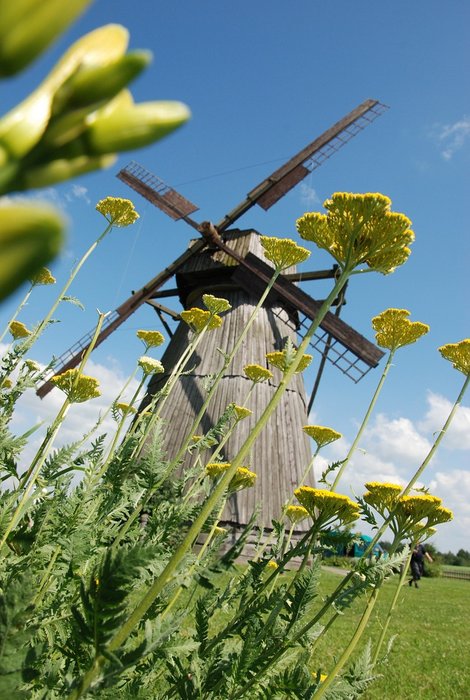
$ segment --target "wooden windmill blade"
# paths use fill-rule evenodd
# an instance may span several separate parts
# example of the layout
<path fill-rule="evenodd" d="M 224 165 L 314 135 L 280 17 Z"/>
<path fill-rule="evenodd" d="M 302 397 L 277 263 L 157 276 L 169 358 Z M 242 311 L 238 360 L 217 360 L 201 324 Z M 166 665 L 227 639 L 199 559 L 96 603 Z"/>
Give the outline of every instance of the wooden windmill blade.
<path fill-rule="evenodd" d="M 374 99 L 368 99 L 362 103 L 301 150 L 279 169 L 274 172 L 249 192 L 245 199 L 220 220 L 214 227 L 220 232 L 224 231 L 256 204 L 267 210 L 308 175 L 386 111 L 388 107 Z M 194 228 L 198 229 L 198 225 L 189 215 L 197 211 L 197 207 L 175 190 L 167 185 L 155 175 L 137 163 L 132 162 L 117 174 L 116 176 L 172 218 L 176 220 L 183 219 Z"/>
<path fill-rule="evenodd" d="M 202 227 L 190 216 L 199 208 L 138 163 L 132 162 L 118 173 L 117 177 L 144 197 L 174 220 L 183 220 L 204 236 L 195 242 L 189 249 L 113 311 L 108 317 L 95 343 L 96 348 L 141 306 L 183 266 L 191 256 L 199 253 L 207 244 L 224 245 L 216 234 L 225 230 L 257 203 L 267 210 L 293 187 L 386 110 L 386 106 L 372 99 L 362 103 L 303 149 L 250 192 L 244 200 L 211 229 Z M 41 398 L 51 390 L 50 376 L 77 366 L 89 346 L 92 336 L 91 331 L 83 337 L 56 359 L 55 369 L 36 392 Z M 226 248 L 227 254 L 237 259 L 239 263 L 249 269 L 248 264 L 231 250 Z"/>

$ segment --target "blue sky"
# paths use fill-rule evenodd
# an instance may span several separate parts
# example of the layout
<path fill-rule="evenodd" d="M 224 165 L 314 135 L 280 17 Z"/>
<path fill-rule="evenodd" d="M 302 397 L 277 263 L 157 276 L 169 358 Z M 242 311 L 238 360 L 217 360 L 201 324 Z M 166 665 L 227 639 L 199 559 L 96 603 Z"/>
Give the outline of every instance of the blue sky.
<path fill-rule="evenodd" d="M 172 99 L 184 101 L 192 110 L 192 121 L 165 140 L 136 153 L 123 154 L 111 169 L 33 194 L 54 201 L 69 219 L 68 241 L 61 257 L 51 267 L 61 281 L 101 230 L 104 222 L 94 210 L 95 202 L 108 195 L 131 197 L 142 217 L 132 229 L 116 230 L 106 239 L 70 291 L 86 305 L 85 312 L 63 305 L 60 324 L 55 324 L 37 349 L 37 359 L 45 362 L 52 352 L 59 354 L 95 324 L 95 309 L 112 310 L 183 251 L 194 231 L 183 223 L 174 223 L 115 178 L 116 172 L 134 158 L 201 207 L 194 218 L 217 220 L 282 163 L 367 97 L 377 98 L 391 108 L 267 213 L 255 207 L 236 224 L 268 234 L 296 238 L 295 220 L 306 211 L 321 209 L 321 204 L 333 191 L 380 191 L 392 198 L 393 208 L 410 216 L 416 236 L 410 261 L 391 276 L 367 275 L 352 282 L 342 318 L 372 340 L 370 318 L 388 307 L 408 308 L 413 318 L 430 324 L 432 332 L 417 344 L 401 351 L 381 398 L 374 419 L 344 483 L 345 492 L 371 478 L 406 479 L 415 471 L 459 390 L 463 378 L 436 351 L 437 346 L 469 337 L 468 269 L 468 168 L 470 160 L 470 111 L 466 81 L 470 67 L 468 40 L 470 9 L 466 3 L 414 2 L 268 1 L 154 3 L 149 1 L 97 0 L 84 15 L 31 69 L 1 85 L 3 112 L 21 100 L 39 82 L 71 42 L 88 31 L 109 22 L 121 23 L 131 31 L 130 48 L 151 48 L 155 61 L 131 89 L 137 101 Z M 423 481 L 456 512 L 455 523 L 442 527 L 434 542 L 442 549 L 470 548 L 470 399 L 466 404 Z M 332 426 L 346 436 L 326 456 L 343 457 L 379 378 L 379 371 L 372 372 L 357 386 L 328 366 L 310 421 Z M 126 377 L 142 349 L 134 331 L 156 325 L 154 311 L 144 308 L 94 353 L 96 371 Z M 40 318 L 54 290 L 39 289 L 21 319 L 32 324 Z M 313 269 L 331 266 L 328 256 L 315 250 L 305 268 Z M 326 288 L 319 282 L 303 286 L 313 297 L 322 298 Z M 2 318 L 6 321 L 21 296 L 21 291 L 2 307 Z M 23 410 L 42 415 L 50 409 L 33 402 Z M 306 375 L 308 391 L 314 376 Z"/>

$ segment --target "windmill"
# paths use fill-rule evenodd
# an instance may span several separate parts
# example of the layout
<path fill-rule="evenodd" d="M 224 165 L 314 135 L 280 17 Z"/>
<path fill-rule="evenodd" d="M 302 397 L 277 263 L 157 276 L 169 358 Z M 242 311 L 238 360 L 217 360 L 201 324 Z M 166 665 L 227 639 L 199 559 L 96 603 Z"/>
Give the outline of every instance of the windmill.
<path fill-rule="evenodd" d="M 255 204 L 267 210 L 327 159 L 385 111 L 386 107 L 376 100 L 366 100 L 250 191 L 243 201 L 214 225 L 209 222 L 198 223 L 191 217 L 198 208 L 175 190 L 137 163 L 131 163 L 117 174 L 120 179 L 173 219 L 182 219 L 200 234 L 187 250 L 109 315 L 95 345 L 102 342 L 145 302 L 152 305 L 168 329 L 163 314 L 177 315 L 162 305 L 158 299 L 177 294 L 184 308 L 200 305 L 203 292 L 228 297 L 233 309 L 225 315 L 222 328 L 207 334 L 191 364 L 196 367 L 191 374 L 183 376 L 161 415 L 166 424 L 166 444 L 170 458 L 191 425 L 203 401 L 205 378 L 213 372 L 219 349 L 228 353 L 269 280 L 272 270 L 264 259 L 258 233 L 251 229 L 241 230 L 233 227 L 234 223 Z M 371 368 L 376 367 L 383 355 L 382 351 L 338 317 L 344 298 L 337 300 L 336 313 L 328 313 L 311 343 L 322 357 L 311 398 L 307 403 L 301 374 L 296 376 L 265 432 L 260 437 L 251 455 L 250 465 L 258 474 L 257 488 L 237 494 L 232 498 L 224 517 L 236 527 L 247 523 L 256 503 L 261 503 L 261 521 L 267 524 L 280 514 L 282 505 L 298 484 L 311 454 L 307 436 L 302 432 L 326 359 L 357 383 Z M 230 402 L 242 403 L 248 381 L 241 370 L 248 363 L 262 363 L 267 352 L 282 348 L 287 337 L 295 342 L 321 305 L 296 285 L 299 280 L 334 278 L 337 269 L 331 269 L 299 274 L 293 269 L 280 276 L 259 314 L 250 336 L 222 381 L 201 423 L 201 433 L 211 427 Z M 180 323 L 162 358 L 167 376 L 187 346 L 189 330 L 185 323 Z M 54 373 L 59 373 L 77 365 L 91 341 L 91 332 L 58 358 Z M 255 416 L 266 405 L 275 387 L 275 381 L 257 386 L 249 405 Z M 243 421 L 225 447 L 227 460 L 234 455 L 250 429 L 250 421 Z M 145 404 L 166 379 L 160 375 L 149 386 Z M 37 391 L 42 398 L 53 386 L 47 380 Z M 174 276 L 177 289 L 158 291 Z"/>

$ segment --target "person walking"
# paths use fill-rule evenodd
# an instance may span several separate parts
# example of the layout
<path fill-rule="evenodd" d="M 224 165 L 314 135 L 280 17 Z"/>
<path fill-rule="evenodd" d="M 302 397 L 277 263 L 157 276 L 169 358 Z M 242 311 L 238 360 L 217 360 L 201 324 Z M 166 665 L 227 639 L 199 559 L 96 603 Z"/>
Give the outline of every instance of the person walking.
<path fill-rule="evenodd" d="M 432 557 L 425 549 L 422 543 L 417 543 L 412 553 L 410 565 L 411 577 L 409 584 L 410 588 L 414 582 L 415 588 L 418 588 L 418 582 L 424 574 L 424 562 L 425 558 L 432 563 L 433 561 Z"/>

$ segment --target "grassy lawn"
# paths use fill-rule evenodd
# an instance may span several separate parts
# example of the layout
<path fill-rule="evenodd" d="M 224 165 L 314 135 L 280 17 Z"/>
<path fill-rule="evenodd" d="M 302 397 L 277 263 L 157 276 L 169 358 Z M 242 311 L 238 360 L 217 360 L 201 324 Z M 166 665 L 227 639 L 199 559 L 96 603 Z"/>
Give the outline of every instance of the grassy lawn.
<path fill-rule="evenodd" d="M 445 700 L 470 698 L 470 582 L 466 581 L 440 578 L 428 578 L 421 581 L 419 589 L 404 587 L 389 630 L 390 635 L 398 634 L 387 667 L 383 667 L 384 676 L 375 683 L 364 697 L 368 700 Z M 358 622 L 362 608 L 358 603 L 337 621 L 329 633 L 327 643 L 322 646 L 316 656 L 323 672 L 332 667 L 335 651 L 343 647 L 355 628 L 352 620 Z M 384 618 L 395 589 L 395 580 L 384 585 L 373 615 L 373 625 L 370 630 L 372 641 L 378 637 L 380 620 Z M 322 579 L 323 592 L 331 591 L 338 581 L 338 575 L 324 572 Z"/>

